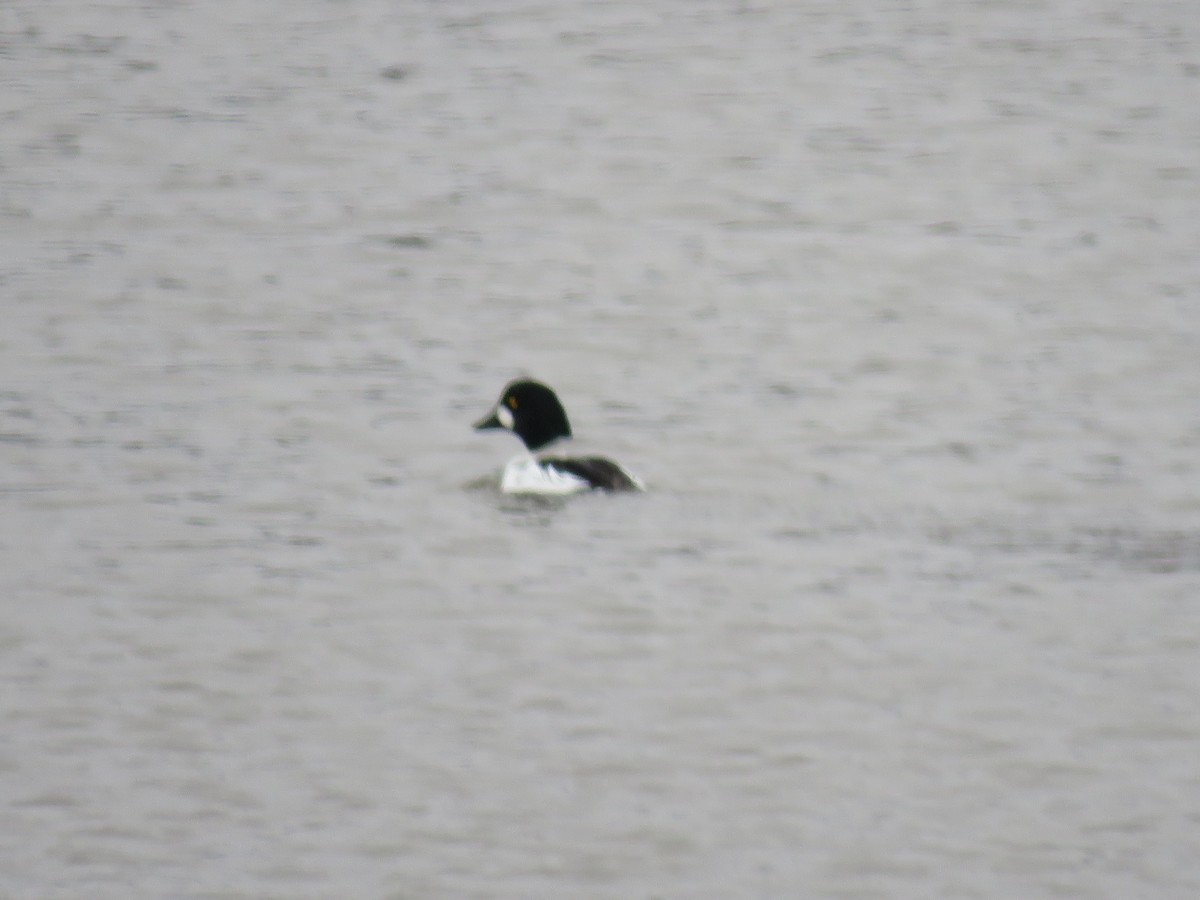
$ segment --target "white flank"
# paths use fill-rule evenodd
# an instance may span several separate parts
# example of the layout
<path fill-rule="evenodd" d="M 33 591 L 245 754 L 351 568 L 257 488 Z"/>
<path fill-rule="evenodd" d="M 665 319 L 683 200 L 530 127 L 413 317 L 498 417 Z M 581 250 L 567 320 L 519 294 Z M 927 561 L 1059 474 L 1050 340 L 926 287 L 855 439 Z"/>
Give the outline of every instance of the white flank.
<path fill-rule="evenodd" d="M 589 489 L 588 482 L 572 474 L 544 467 L 535 458 L 528 456 L 513 458 L 505 467 L 501 481 L 501 489 L 504 493 L 519 494 L 566 495 Z"/>

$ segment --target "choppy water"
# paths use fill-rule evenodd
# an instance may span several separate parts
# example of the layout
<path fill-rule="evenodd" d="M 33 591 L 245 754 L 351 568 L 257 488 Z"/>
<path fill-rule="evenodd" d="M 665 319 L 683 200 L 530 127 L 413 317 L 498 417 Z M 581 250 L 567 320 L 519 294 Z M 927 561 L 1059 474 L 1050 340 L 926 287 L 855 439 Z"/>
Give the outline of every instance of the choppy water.
<path fill-rule="evenodd" d="M 1200 180 L 1200 20 L 1191 2 L 727 3 L 670 0 L 503 4 L 479 2 L 9 3 L 0 8 L 0 589 L 0 895 L 16 898 L 239 897 L 1175 897 L 1200 894 Z M 515 443 L 467 427 L 519 371 L 559 388 L 584 448 L 609 452 L 649 482 L 648 494 L 542 503 L 503 498 L 489 484 Z"/>

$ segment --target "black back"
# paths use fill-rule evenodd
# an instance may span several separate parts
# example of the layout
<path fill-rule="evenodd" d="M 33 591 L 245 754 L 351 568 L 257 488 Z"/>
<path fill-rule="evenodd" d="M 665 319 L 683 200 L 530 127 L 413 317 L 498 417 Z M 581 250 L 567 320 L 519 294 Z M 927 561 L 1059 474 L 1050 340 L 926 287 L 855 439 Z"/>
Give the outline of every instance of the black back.
<path fill-rule="evenodd" d="M 587 481 L 590 487 L 613 491 L 636 491 L 641 489 L 623 468 L 611 460 L 601 457 L 570 457 L 568 458 L 544 458 L 541 462 L 549 467 L 575 475 Z"/>

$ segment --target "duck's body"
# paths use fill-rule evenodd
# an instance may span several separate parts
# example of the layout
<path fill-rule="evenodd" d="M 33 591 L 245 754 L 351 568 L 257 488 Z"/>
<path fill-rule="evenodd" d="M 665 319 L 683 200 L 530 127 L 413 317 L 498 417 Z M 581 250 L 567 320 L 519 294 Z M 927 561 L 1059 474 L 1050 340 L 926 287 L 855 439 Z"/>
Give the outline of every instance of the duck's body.
<path fill-rule="evenodd" d="M 527 493 L 549 495 L 565 495 L 593 489 L 613 491 L 644 490 L 640 481 L 613 461 L 602 457 L 542 458 L 531 455 L 523 455 L 512 460 L 506 465 L 501 478 L 501 491 L 512 494 Z"/>
<path fill-rule="evenodd" d="M 552 390 L 539 382 L 518 379 L 507 386 L 493 410 L 475 425 L 476 430 L 503 429 L 515 432 L 530 453 L 511 460 L 504 469 L 500 485 L 502 492 L 516 494 L 566 495 L 593 489 L 612 491 L 639 491 L 644 489 L 640 480 L 613 461 L 603 457 L 539 457 L 534 454 L 558 440 L 571 437 L 572 433 L 562 405 Z"/>

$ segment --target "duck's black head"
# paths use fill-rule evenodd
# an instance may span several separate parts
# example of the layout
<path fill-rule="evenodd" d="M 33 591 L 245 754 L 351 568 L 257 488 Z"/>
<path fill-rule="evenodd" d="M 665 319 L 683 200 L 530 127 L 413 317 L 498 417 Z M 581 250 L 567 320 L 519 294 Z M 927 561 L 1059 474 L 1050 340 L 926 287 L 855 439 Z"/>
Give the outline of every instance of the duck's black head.
<path fill-rule="evenodd" d="M 490 413 L 474 425 L 475 430 L 504 429 L 513 431 L 531 452 L 539 450 L 558 439 L 571 437 L 571 430 L 564 408 L 555 393 L 546 385 L 530 380 L 516 380 L 507 385 L 497 403 Z"/>

